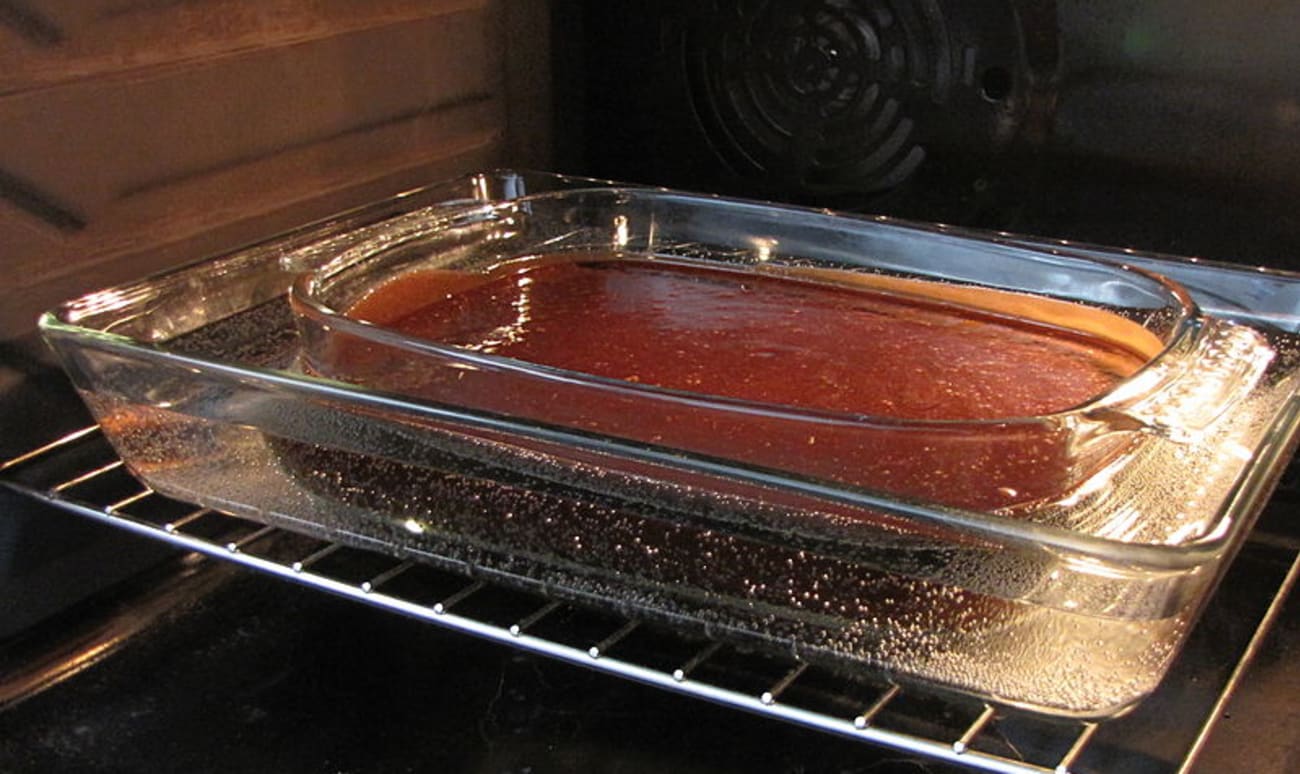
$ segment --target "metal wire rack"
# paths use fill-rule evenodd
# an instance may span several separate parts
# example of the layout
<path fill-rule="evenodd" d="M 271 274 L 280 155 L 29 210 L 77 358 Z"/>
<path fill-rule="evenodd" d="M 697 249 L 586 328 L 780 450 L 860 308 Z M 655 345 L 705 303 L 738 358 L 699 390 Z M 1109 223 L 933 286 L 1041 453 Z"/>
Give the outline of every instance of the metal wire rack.
<path fill-rule="evenodd" d="M 790 659 L 782 661 L 736 651 L 723 644 L 667 632 L 636 621 L 589 614 L 570 605 L 438 570 L 420 563 L 290 534 L 277 528 L 172 501 L 137 483 L 92 425 L 0 464 L 0 484 L 75 513 L 183 548 L 452 629 L 628 679 L 826 732 L 977 770 L 1001 772 L 1079 772 L 1107 770 L 1128 736 L 1142 733 L 1141 722 L 1124 717 L 1102 723 L 1064 722 L 958 697 L 932 697 L 898 685 L 879 675 L 851 680 Z M 1286 541 L 1289 568 L 1280 576 L 1249 637 L 1237 651 L 1235 665 L 1197 712 L 1197 724 L 1177 744 L 1177 753 L 1153 762 L 1158 771 L 1188 770 L 1300 574 L 1300 549 Z"/>

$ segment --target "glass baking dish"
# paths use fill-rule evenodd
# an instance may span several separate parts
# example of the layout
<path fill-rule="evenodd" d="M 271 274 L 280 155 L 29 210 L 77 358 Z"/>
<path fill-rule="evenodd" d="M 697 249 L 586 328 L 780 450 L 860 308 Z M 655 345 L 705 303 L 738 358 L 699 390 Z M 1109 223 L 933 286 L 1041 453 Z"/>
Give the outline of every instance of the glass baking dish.
<path fill-rule="evenodd" d="M 310 372 L 422 399 L 758 466 L 784 473 L 958 507 L 1014 511 L 1030 519 L 1125 457 L 1141 457 L 1151 438 L 1200 434 L 1252 389 L 1273 351 L 1251 330 L 1205 318 L 1176 283 L 1125 266 L 1025 251 L 992 254 L 959 244 L 934 252 L 876 244 L 845 249 L 842 218 L 807 213 L 793 226 L 786 211 L 652 190 L 591 190 L 540 195 L 475 210 L 431 229 L 379 235 L 300 278 L 289 291 Z M 357 318 L 349 308 L 407 305 L 415 312 L 433 296 L 471 294 L 483 285 L 473 308 L 438 326 L 445 337 L 465 336 L 455 319 L 489 318 L 478 339 L 456 346 Z M 580 370 L 583 360 L 623 360 L 615 368 L 673 378 L 673 369 L 693 371 L 674 388 Z M 1131 362 L 1129 377 L 1062 403 L 1053 393 L 1070 393 L 1069 379 L 1100 381 L 1111 360 Z M 579 363 L 565 367 L 495 353 L 513 341 L 542 340 L 542 353 Z M 770 307 L 759 320 L 736 317 L 783 290 L 782 303 L 810 302 L 800 317 Z M 602 320 L 586 308 L 559 319 L 534 319 L 551 307 L 591 307 L 603 291 L 608 295 Z M 848 392 L 835 407 L 794 405 L 801 392 Z M 558 269 L 561 282 L 583 282 L 583 298 L 568 301 L 542 277 Z M 744 377 L 766 374 L 754 400 L 723 393 Z M 1026 393 L 1018 402 L 1053 405 L 1050 413 L 1006 414 L 1012 392 Z M 886 415 L 859 408 L 879 383 L 873 403 L 907 405 Z M 1187 526 L 1149 522 L 1146 542 L 1166 540 L 1157 530 Z M 823 350 L 800 385 L 796 365 L 812 359 Z M 620 350 L 653 349 L 653 355 L 620 357 Z M 778 389 L 790 399 L 781 404 L 765 397 Z M 1015 357 L 990 350 L 1020 345 Z M 684 386 L 703 379 L 715 388 Z"/>
<path fill-rule="evenodd" d="M 1153 688 L 1292 448 L 1296 422 L 1294 277 L 1268 273 L 1269 299 L 1232 269 L 1211 267 L 1220 315 L 1205 315 L 1192 292 L 1167 277 L 1187 266 L 1143 257 L 1145 267 L 955 230 L 542 175 L 497 172 L 430 187 L 231 255 L 70 302 L 42 318 L 42 327 L 113 443 L 136 475 L 162 493 L 333 539 L 376 547 L 553 594 L 847 669 L 879 668 L 901 678 L 1064 716 L 1100 717 L 1123 711 Z M 473 276 L 536 253 L 582 255 L 592 252 L 882 293 L 1124 345 L 1143 356 L 1131 374 L 1079 404 L 1036 415 L 934 421 L 816 410 L 642 384 L 448 345 L 352 318 L 347 309 L 394 276 L 431 269 Z M 1252 289 L 1227 307 L 1221 302 L 1224 287 Z"/>

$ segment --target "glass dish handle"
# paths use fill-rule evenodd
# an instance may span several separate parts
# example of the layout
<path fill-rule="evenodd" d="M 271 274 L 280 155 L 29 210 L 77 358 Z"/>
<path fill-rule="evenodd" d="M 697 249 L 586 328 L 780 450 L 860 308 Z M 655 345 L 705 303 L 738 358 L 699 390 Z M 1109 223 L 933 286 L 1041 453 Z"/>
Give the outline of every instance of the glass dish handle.
<path fill-rule="evenodd" d="M 1201 439 L 1228 410 L 1246 397 L 1259 381 L 1276 353 L 1261 334 L 1249 328 L 1220 320 L 1208 320 L 1186 351 L 1168 353 L 1129 381 L 1112 395 L 1101 412 L 1108 421 L 1123 418 L 1123 424 L 1137 423 L 1139 429 L 1182 443 L 1193 443 Z"/>

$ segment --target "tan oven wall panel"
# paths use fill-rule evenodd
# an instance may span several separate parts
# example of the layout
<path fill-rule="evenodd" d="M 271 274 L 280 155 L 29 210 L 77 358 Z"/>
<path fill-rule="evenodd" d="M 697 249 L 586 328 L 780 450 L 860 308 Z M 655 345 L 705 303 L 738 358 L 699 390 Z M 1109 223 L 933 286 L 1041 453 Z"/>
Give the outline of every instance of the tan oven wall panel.
<path fill-rule="evenodd" d="M 3 272 L 3 277 L 0 281 L 0 295 L 10 290 L 18 290 L 29 285 L 32 278 L 51 270 L 68 241 L 69 236 L 50 227 L 47 223 L 4 201 L 0 201 L 0 268 Z"/>
<path fill-rule="evenodd" d="M 131 280 L 208 255 L 221 253 L 297 226 L 416 186 L 503 164 L 503 142 L 498 125 L 448 137 L 445 122 L 467 119 L 442 116 L 421 119 L 423 127 L 402 123 L 249 164 L 145 194 L 122 203 L 121 222 L 88 226 L 85 231 L 43 246 L 42 254 L 0 254 L 0 261 L 11 280 L 0 285 L 0 341 L 29 331 L 38 313 L 56 303 L 94 289 Z M 21 218 L 0 207 L 0 245 L 22 227 Z M 178 203 L 168 204 L 171 220 L 154 221 L 149 209 L 173 194 Z M 399 137 L 414 144 L 394 154 L 393 143 Z M 25 274 L 10 274 L 11 265 L 26 270 Z M 497 109 L 492 105 L 465 111 Z"/>
<path fill-rule="evenodd" d="M 27 0 L 69 30 L 89 31 L 136 18 L 135 43 L 118 39 L 122 52 L 111 72 L 102 69 L 0 96 L 0 313 L 0 341 L 26 333 L 39 312 L 66 298 L 244 245 L 292 227 L 432 181 L 500 165 L 547 167 L 550 159 L 549 3 L 539 0 L 415 3 L 396 0 L 349 3 L 338 0 L 88 0 Z M 224 47 L 221 54 L 161 62 L 165 26 L 180 26 L 179 15 L 209 13 L 222 8 L 245 10 L 189 43 Z M 0 26 L 0 57 L 11 53 L 13 30 Z M 245 47 L 254 29 L 278 31 Z M 250 22 L 254 6 L 268 14 Z M 327 17 L 318 29 L 307 20 Z"/>
<path fill-rule="evenodd" d="M 49 200 L 93 223 L 120 196 L 250 158 L 256 158 L 394 119 L 486 97 L 502 90 L 500 30 L 494 14 L 480 9 L 229 58 L 135 78 L 102 79 L 0 98 L 0 170 L 39 190 Z"/>
<path fill-rule="evenodd" d="M 76 240 L 93 249 L 78 260 L 84 264 L 146 250 L 160 243 L 172 242 L 209 232 L 224 224 L 245 220 L 298 203 L 323 200 L 333 194 L 354 188 L 357 205 L 365 201 L 364 192 L 377 189 L 375 184 L 446 158 L 459 157 L 477 149 L 495 149 L 494 158 L 502 147 L 504 118 L 502 102 L 494 97 L 450 109 L 390 122 L 303 147 L 282 152 L 141 190 L 119 200 L 100 220 L 92 222 Z M 402 188 L 433 180 L 415 178 Z M 401 189 L 379 187 L 378 196 Z"/>
<path fill-rule="evenodd" d="M 364 29 L 425 19 L 453 12 L 482 8 L 487 0 L 28 0 L 11 4 L 0 25 L 0 94 L 48 87 L 65 82 L 230 55 L 248 50 L 295 44 Z"/>

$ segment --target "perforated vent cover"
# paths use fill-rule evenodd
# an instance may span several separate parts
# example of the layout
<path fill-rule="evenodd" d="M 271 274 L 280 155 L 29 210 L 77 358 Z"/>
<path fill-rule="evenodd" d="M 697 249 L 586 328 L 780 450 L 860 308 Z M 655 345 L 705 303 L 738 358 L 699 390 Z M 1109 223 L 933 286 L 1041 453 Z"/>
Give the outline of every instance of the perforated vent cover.
<path fill-rule="evenodd" d="M 894 187 L 912 173 L 927 155 L 916 130 L 918 100 L 946 106 L 954 86 L 953 52 L 943 10 L 932 0 L 910 3 L 900 0 L 824 0 L 794 3 L 722 2 L 715 18 L 696 25 L 685 37 L 684 50 L 694 109 L 714 149 L 737 172 L 748 175 L 772 175 L 810 191 L 847 188 L 863 191 Z"/>
<path fill-rule="evenodd" d="M 681 38 L 681 49 L 692 109 L 711 148 L 733 173 L 809 195 L 876 192 L 894 188 L 911 176 L 934 151 L 995 152 L 1012 140 L 1023 123 L 1036 78 L 1030 66 L 1024 23 L 1025 14 L 1011 2 L 958 3 L 935 0 L 806 0 L 802 2 L 765 2 L 761 0 L 716 0 L 707 11 L 696 13 Z"/>
<path fill-rule="evenodd" d="M 587 6 L 584 151 L 597 174 L 738 195 L 854 208 L 860 200 L 941 198 L 940 204 L 969 209 L 973 198 L 989 199 L 999 179 L 1022 177 L 1005 163 L 1014 150 L 1035 145 L 1050 114 L 1050 95 L 1059 61 L 1054 3 L 1045 0 L 668 0 L 651 5 L 598 3 Z"/>

